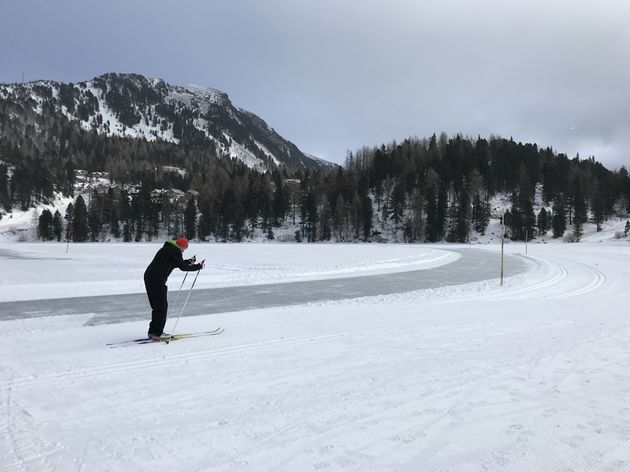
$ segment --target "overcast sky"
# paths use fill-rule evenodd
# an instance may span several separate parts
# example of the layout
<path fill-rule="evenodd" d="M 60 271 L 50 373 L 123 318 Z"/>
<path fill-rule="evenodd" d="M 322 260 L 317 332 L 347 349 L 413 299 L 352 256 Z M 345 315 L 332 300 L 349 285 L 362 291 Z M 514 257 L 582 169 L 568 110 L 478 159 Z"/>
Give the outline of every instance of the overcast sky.
<path fill-rule="evenodd" d="M 553 147 L 558 152 L 585 157 L 593 155 L 609 167 L 630 166 L 630 0 L 380 0 L 108 0 L 21 0 L 3 2 L 0 17 L 0 82 L 42 79 L 70 82 L 86 80 L 106 72 L 135 72 L 179 85 L 194 84 L 216 87 L 228 93 L 234 104 L 254 112 L 304 151 L 340 163 L 347 151 L 413 136 L 424 137 L 443 131 L 485 137 L 494 134 Z"/>

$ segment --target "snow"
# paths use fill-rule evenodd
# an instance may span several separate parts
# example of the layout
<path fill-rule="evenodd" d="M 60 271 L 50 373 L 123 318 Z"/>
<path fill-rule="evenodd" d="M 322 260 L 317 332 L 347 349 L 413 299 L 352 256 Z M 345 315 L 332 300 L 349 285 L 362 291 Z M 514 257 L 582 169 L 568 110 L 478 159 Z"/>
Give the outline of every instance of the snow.
<path fill-rule="evenodd" d="M 263 144 L 256 140 L 254 140 L 255 145 L 268 157 L 273 161 L 275 165 L 279 166 L 281 163 Z"/>
<path fill-rule="evenodd" d="M 13 240 L 24 241 L 37 239 L 36 230 L 38 219 L 42 212 L 46 209 L 50 210 L 53 214 L 58 210 L 63 218 L 65 214 L 66 208 L 75 199 L 58 195 L 48 204 L 40 203 L 26 211 L 14 209 L 11 213 L 7 213 L 3 210 L 0 210 L 1 219 L 0 220 L 0 241 L 9 241 Z"/>
<path fill-rule="evenodd" d="M 183 103 L 190 107 L 192 101 L 199 101 L 199 108 L 203 114 L 207 113 L 210 104 L 221 104 L 225 103 L 224 97 L 228 96 L 223 92 L 215 88 L 201 86 L 193 84 L 190 84 L 185 87 L 173 86 L 170 87 L 172 91 L 170 92 L 169 97 L 172 100 Z"/>
<path fill-rule="evenodd" d="M 385 256 L 368 245 L 353 245 L 315 246 L 307 251 L 297 244 L 197 244 L 193 243 L 185 257 L 196 255 L 198 260 L 206 258 L 209 266 L 197 283 L 197 288 L 209 288 L 324 279 L 424 269 L 446 264 L 458 258 L 455 253 L 426 247 L 420 250 L 411 246 L 392 245 Z M 8 258 L 2 261 L 4 269 L 13 276 L 0 282 L 0 302 L 124 293 L 144 293 L 143 271 L 164 241 L 157 243 L 93 243 L 71 244 L 66 255 L 66 243 L 38 243 L 0 244 L 0 258 Z M 168 281 L 173 286 L 181 284 L 184 274 L 176 270 Z"/>
<path fill-rule="evenodd" d="M 229 156 L 240 161 L 250 168 L 265 171 L 265 165 L 263 161 L 257 157 L 246 148 L 234 140 L 228 135 L 224 132 L 223 135 L 230 140 L 230 146 L 228 152 Z"/>
<path fill-rule="evenodd" d="M 501 288 L 496 280 L 397 295 L 183 318 L 179 325 L 184 332 L 226 327 L 221 336 L 176 341 L 170 344 L 108 349 L 105 344 L 143 335 L 146 321 L 84 327 L 89 315 L 0 321 L 4 341 L 0 347 L 0 410 L 3 432 L 0 443 L 3 470 L 128 470 L 297 471 L 308 470 L 393 471 L 630 471 L 630 319 L 627 314 L 630 247 L 626 241 L 608 240 L 602 243 L 528 245 L 529 272 L 509 278 Z M 234 283 L 280 274 L 287 280 L 329 272 L 363 273 L 372 270 L 409 269 L 408 261 L 431 270 L 454 245 L 241 245 L 195 244 L 190 249 L 210 262 L 198 281 L 211 277 L 212 272 L 245 274 Z M 30 277 L 31 296 L 53 280 L 62 285 L 82 280 L 87 284 L 76 289 L 113 293 L 106 282 L 142 273 L 147 258 L 157 246 L 127 244 L 73 245 L 67 259 L 60 244 L 1 244 L 2 286 Z M 498 260 L 498 244 L 475 246 Z M 506 251 L 523 255 L 524 244 L 507 244 Z"/>

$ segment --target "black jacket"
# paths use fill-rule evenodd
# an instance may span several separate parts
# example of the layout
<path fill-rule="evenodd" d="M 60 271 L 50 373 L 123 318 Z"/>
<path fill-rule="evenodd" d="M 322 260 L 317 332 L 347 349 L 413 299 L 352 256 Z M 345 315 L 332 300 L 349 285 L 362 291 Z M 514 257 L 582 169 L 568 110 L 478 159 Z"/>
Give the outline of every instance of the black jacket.
<path fill-rule="evenodd" d="M 201 263 L 196 264 L 190 259 L 184 261 L 181 249 L 171 242 L 166 242 L 162 248 L 157 252 L 154 258 L 147 268 L 144 274 L 144 278 L 154 281 L 159 281 L 165 284 L 168 277 L 174 268 L 178 268 L 183 271 L 198 271 L 201 267 Z"/>

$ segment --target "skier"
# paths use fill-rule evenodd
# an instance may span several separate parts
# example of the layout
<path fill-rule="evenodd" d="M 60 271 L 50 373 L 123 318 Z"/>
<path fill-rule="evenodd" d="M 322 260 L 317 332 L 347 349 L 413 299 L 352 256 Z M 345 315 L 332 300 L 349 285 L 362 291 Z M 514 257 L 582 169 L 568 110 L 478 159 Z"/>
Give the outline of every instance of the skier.
<path fill-rule="evenodd" d="M 176 240 L 168 240 L 156 254 L 154 258 L 147 268 L 144 274 L 144 281 L 152 312 L 152 319 L 149 325 L 148 336 L 151 339 L 166 339 L 171 338 L 169 334 L 163 332 L 167 317 L 167 312 L 168 306 L 166 281 L 172 270 L 176 267 L 183 271 L 196 271 L 205 268 L 205 260 L 200 263 L 196 263 L 195 258 L 184 260 L 182 255 L 183 251 L 188 248 L 189 244 L 186 238 L 182 237 Z"/>

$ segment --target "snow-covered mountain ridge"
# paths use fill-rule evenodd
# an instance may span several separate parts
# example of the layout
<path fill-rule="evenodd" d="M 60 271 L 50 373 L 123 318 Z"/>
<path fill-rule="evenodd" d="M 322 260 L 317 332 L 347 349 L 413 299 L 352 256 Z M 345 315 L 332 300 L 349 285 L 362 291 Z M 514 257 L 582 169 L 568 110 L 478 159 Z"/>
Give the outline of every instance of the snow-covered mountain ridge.
<path fill-rule="evenodd" d="M 226 93 L 216 89 L 193 85 L 185 86 L 171 85 L 162 80 L 135 74 L 121 74 L 109 73 L 84 82 L 69 84 L 50 81 L 39 81 L 22 84 L 0 84 L 0 125 L 0 129 L 32 131 L 55 136 L 51 129 L 59 119 L 75 124 L 85 131 L 93 131 L 101 135 L 125 137 L 151 141 L 160 140 L 188 146 L 213 146 L 218 157 L 238 159 L 252 168 L 264 170 L 279 166 L 294 168 L 318 168 L 334 165 L 305 154 L 292 143 L 282 137 L 262 119 L 255 114 L 233 105 Z"/>

